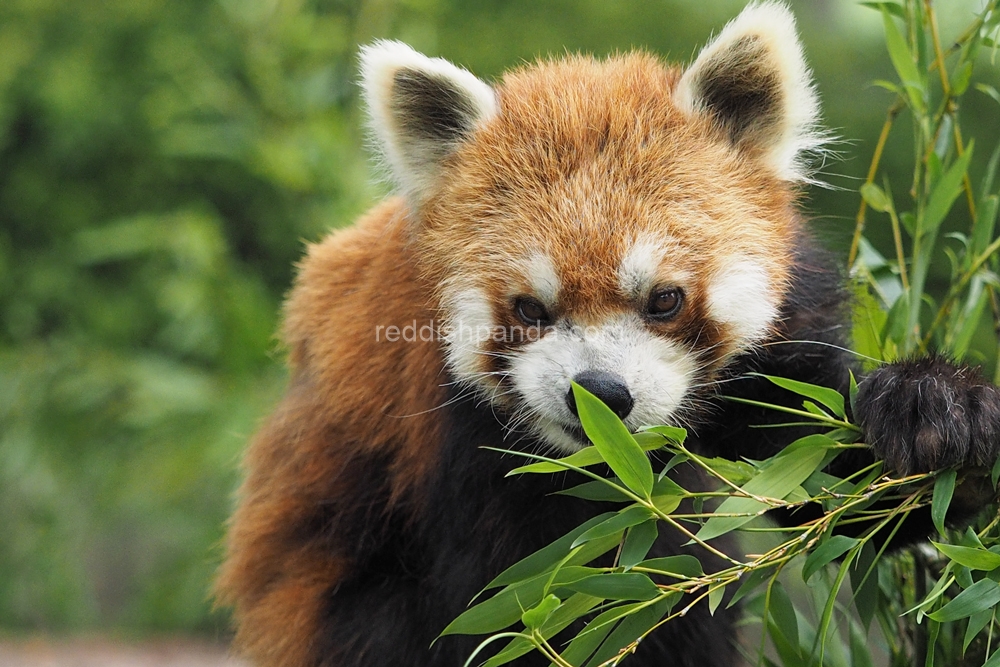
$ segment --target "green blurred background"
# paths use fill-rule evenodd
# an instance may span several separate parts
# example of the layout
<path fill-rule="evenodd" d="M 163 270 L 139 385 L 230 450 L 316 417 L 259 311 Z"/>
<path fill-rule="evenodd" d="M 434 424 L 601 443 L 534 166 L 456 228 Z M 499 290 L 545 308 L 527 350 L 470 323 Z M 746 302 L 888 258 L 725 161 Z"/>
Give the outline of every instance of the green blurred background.
<path fill-rule="evenodd" d="M 745 3 L 741 0 L 369 0 L 0 0 L 0 633 L 111 631 L 129 636 L 174 632 L 224 636 L 225 612 L 212 612 L 207 590 L 217 562 L 243 444 L 284 387 L 283 356 L 273 337 L 277 312 L 304 244 L 351 220 L 384 193 L 367 162 L 356 83 L 357 45 L 378 37 L 400 38 L 428 54 L 444 56 L 487 78 L 535 57 L 575 50 L 604 54 L 640 46 L 682 62 Z M 829 245 L 845 256 L 863 177 L 891 95 L 870 82 L 894 77 L 882 40 L 880 16 L 848 0 L 792 1 L 830 125 L 841 138 L 842 160 L 825 165 L 822 177 L 835 188 L 810 190 L 805 205 Z M 998 142 L 1000 108 L 984 94 L 971 92 L 962 111 L 963 131 L 977 140 L 980 164 Z M 906 189 L 910 137 L 905 120 L 892 136 L 885 159 Z M 970 20 L 980 0 L 937 2 L 946 39 Z M 984 55 L 976 80 L 1000 84 L 1000 65 Z M 887 249 L 888 237 L 874 229 L 873 239 Z"/>

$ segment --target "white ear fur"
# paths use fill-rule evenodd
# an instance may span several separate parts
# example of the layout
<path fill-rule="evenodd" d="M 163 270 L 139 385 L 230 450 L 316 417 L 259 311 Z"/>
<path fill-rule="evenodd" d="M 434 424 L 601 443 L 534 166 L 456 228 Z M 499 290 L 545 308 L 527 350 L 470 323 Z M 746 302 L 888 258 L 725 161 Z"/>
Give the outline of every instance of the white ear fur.
<path fill-rule="evenodd" d="M 749 5 L 704 48 L 682 77 L 675 93 L 675 98 L 682 109 L 691 114 L 712 113 L 736 145 L 758 152 L 781 178 L 792 181 L 810 181 L 804 156 L 821 148 L 827 137 L 818 127 L 819 103 L 797 34 L 793 15 L 784 4 L 765 2 Z"/>
<path fill-rule="evenodd" d="M 470 73 L 442 59 L 424 56 L 401 42 L 380 40 L 361 49 L 361 78 L 372 129 L 397 184 L 415 205 L 419 205 L 436 183 L 441 161 L 450 154 L 473 128 L 497 114 L 497 100 L 491 87 Z"/>

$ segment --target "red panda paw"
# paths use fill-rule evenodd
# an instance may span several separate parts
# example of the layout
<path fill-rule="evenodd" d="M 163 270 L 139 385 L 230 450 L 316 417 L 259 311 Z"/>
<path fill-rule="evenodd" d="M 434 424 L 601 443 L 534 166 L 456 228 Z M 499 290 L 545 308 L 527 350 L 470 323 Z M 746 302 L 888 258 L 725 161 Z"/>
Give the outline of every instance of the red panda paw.
<path fill-rule="evenodd" d="M 976 369 L 956 365 L 938 356 L 893 363 L 877 369 L 860 383 L 854 414 L 876 456 L 885 461 L 887 470 L 902 476 L 954 466 L 991 467 L 1000 451 L 1000 390 L 987 382 Z"/>

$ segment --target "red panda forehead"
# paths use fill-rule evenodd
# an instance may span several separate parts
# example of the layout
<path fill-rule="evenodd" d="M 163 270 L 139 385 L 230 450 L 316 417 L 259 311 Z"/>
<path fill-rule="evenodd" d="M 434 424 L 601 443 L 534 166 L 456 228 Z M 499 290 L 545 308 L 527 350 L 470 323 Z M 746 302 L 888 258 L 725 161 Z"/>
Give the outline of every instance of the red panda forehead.
<path fill-rule="evenodd" d="M 543 254 L 561 283 L 564 306 L 599 311 L 623 307 L 620 268 L 637 257 L 635 247 L 645 248 L 646 286 L 676 281 L 683 272 L 704 278 L 718 273 L 727 262 L 760 268 L 776 286 L 782 283 L 790 262 L 795 220 L 793 190 L 746 159 L 699 122 L 690 120 L 670 99 L 679 74 L 648 55 L 634 54 L 600 62 L 582 57 L 534 65 L 507 75 L 498 89 L 500 112 L 475 132 L 445 165 L 439 191 L 424 206 L 421 232 L 424 261 L 437 283 L 457 276 L 492 277 L 487 288 L 498 301 L 521 289 L 529 293 L 532 258 Z M 575 304 L 564 301 L 572 293 Z"/>

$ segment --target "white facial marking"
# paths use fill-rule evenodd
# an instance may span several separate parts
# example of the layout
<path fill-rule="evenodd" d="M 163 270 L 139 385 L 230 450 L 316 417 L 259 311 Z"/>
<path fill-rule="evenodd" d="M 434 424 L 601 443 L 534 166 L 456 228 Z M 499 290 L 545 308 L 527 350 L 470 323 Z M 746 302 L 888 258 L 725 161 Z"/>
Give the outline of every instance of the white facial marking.
<path fill-rule="evenodd" d="M 624 380 L 634 400 L 633 409 L 624 421 L 632 430 L 643 425 L 669 422 L 676 415 L 689 388 L 696 368 L 696 360 L 680 345 L 652 334 L 638 316 L 630 314 L 617 317 L 600 326 L 581 328 L 559 327 L 546 334 L 541 340 L 526 345 L 511 363 L 511 378 L 518 393 L 522 396 L 532 415 L 527 422 L 543 440 L 562 451 L 574 451 L 583 446 L 565 430 L 580 424 L 566 402 L 571 379 L 586 370 L 611 372 Z"/>
<path fill-rule="evenodd" d="M 528 257 L 525 263 L 525 272 L 534 294 L 547 305 L 551 306 L 557 302 L 560 286 L 559 278 L 554 264 L 549 256 L 541 253 L 535 253 Z"/>
<path fill-rule="evenodd" d="M 484 292 L 477 287 L 458 285 L 451 285 L 445 289 L 442 304 L 445 316 L 446 363 L 457 379 L 472 380 L 482 371 L 483 365 L 482 345 L 489 340 L 494 331 L 495 325 L 491 306 Z"/>
<path fill-rule="evenodd" d="M 744 349 L 763 337 L 778 316 L 777 305 L 772 295 L 773 290 L 764 268 L 744 256 L 721 261 L 720 267 L 711 280 L 708 293 L 709 310 L 713 319 L 728 326 L 741 342 L 740 349 Z"/>
<path fill-rule="evenodd" d="M 639 240 L 632 244 L 623 257 L 618 269 L 619 286 L 623 294 L 631 298 L 637 298 L 649 293 L 655 282 L 658 269 L 665 253 L 664 245 L 648 240 Z"/>

